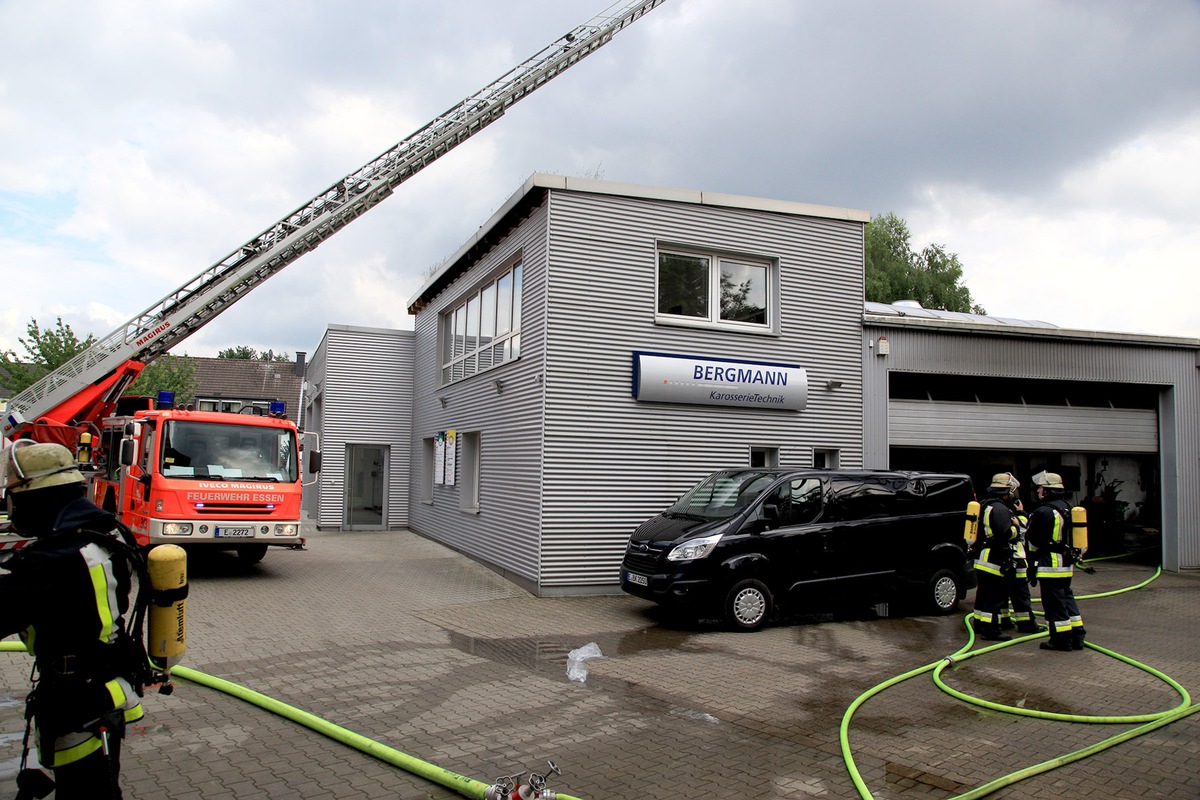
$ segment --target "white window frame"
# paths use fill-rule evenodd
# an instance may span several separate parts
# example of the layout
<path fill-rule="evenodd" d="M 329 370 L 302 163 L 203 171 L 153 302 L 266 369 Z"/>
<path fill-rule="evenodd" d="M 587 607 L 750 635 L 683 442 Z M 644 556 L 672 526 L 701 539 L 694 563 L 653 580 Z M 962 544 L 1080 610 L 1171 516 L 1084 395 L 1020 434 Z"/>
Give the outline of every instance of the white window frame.
<path fill-rule="evenodd" d="M 655 260 L 655 285 L 654 306 L 656 323 L 770 334 L 778 334 L 780 326 L 779 317 L 780 272 L 778 259 L 757 255 L 660 243 L 656 249 Z M 664 255 L 700 259 L 707 263 L 708 281 L 707 314 L 704 316 L 668 313 L 660 310 L 660 303 L 662 259 Z M 722 318 L 720 282 L 723 263 L 764 269 L 765 296 L 763 307 L 766 319 L 763 323 L 741 321 Z"/>
<path fill-rule="evenodd" d="M 439 319 L 440 385 L 444 386 L 467 378 L 520 358 L 523 263 L 518 259 L 442 312 Z"/>
<path fill-rule="evenodd" d="M 481 456 L 481 435 L 479 431 L 464 432 L 460 431 L 457 436 L 461 441 L 461 457 L 458 464 L 461 479 L 459 490 L 459 508 L 462 512 L 479 514 L 479 485 Z"/>
<path fill-rule="evenodd" d="M 422 440 L 421 463 L 422 467 L 420 489 L 420 502 L 424 504 L 432 504 L 434 500 L 434 464 L 436 449 L 434 437 L 427 437 Z"/>

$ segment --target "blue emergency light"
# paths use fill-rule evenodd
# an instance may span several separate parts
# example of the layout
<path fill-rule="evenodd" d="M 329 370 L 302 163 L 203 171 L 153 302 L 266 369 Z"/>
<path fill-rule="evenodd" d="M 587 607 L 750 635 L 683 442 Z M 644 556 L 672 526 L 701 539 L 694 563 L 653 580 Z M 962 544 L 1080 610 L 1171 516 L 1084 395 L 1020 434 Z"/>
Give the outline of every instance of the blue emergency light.
<path fill-rule="evenodd" d="M 175 394 L 173 391 L 162 390 L 158 392 L 157 399 L 157 407 L 161 409 L 170 409 L 174 408 Z"/>
<path fill-rule="evenodd" d="M 286 408 L 286 403 L 282 401 L 270 401 L 269 406 L 269 413 L 272 415 L 284 416 Z"/>

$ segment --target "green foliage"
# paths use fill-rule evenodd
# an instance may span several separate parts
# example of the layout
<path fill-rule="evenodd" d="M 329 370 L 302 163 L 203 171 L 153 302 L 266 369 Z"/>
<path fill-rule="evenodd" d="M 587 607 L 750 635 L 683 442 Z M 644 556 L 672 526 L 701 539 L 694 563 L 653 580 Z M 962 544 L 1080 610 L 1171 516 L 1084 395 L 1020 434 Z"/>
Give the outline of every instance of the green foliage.
<path fill-rule="evenodd" d="M 90 334 L 81 341 L 70 327 L 58 316 L 55 327 L 43 330 L 32 317 L 27 327 L 27 338 L 17 338 L 25 351 L 25 357 L 18 359 L 15 350 L 0 351 L 0 368 L 8 374 L 7 387 L 15 393 L 22 391 L 94 344 L 97 338 Z"/>
<path fill-rule="evenodd" d="M 963 270 L 957 254 L 948 252 L 943 245 L 930 244 L 919 252 L 914 252 L 911 243 L 911 234 L 904 220 L 890 212 L 872 220 L 865 228 L 865 269 L 866 299 L 871 302 L 892 303 L 901 300 L 916 300 L 925 308 L 986 315 L 986 310 L 973 299 L 968 288 L 962 284 Z"/>
<path fill-rule="evenodd" d="M 163 355 L 147 365 L 137 380 L 126 389 L 125 394 L 137 396 L 156 396 L 159 391 L 174 391 L 176 407 L 181 407 L 187 403 L 194 402 L 197 387 L 194 379 L 195 362 L 185 354 L 181 356 Z"/>
<path fill-rule="evenodd" d="M 251 346 L 237 346 L 224 349 L 217 353 L 217 358 L 241 360 L 249 360 L 269 362 L 290 362 L 291 360 L 287 353 L 275 354 L 269 350 L 261 353 Z"/>

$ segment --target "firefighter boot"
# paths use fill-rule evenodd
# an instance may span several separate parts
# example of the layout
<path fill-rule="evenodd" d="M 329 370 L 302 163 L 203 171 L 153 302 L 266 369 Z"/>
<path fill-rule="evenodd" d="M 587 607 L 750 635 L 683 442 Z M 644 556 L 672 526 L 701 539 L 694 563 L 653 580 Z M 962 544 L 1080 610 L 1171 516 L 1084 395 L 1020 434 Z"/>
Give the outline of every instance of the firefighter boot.
<path fill-rule="evenodd" d="M 1073 631 L 1071 637 L 1071 646 L 1073 650 L 1083 650 L 1085 646 L 1086 631 L 1082 627 Z"/>
<path fill-rule="evenodd" d="M 1047 629 L 1043 626 L 1039 625 L 1034 621 L 1030 620 L 1017 623 L 1017 631 L 1022 634 L 1035 634 L 1043 632 Z"/>
<path fill-rule="evenodd" d="M 1013 637 L 1002 633 L 1000 624 L 994 623 L 980 625 L 979 635 L 981 639 L 999 642 L 1010 641 Z"/>
<path fill-rule="evenodd" d="M 1040 649 L 1067 652 L 1073 650 L 1070 638 L 1061 636 L 1057 637 L 1052 636 L 1050 641 L 1040 643 Z"/>

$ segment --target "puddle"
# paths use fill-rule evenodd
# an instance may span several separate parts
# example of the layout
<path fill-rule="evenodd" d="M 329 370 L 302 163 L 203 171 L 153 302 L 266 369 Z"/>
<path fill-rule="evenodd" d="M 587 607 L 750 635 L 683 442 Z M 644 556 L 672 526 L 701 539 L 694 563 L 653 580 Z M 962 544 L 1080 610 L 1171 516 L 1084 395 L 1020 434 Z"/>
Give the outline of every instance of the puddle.
<path fill-rule="evenodd" d="M 569 653 L 591 642 L 596 643 L 604 657 L 629 656 L 651 651 L 678 650 L 697 637 L 696 632 L 691 632 L 650 627 L 631 632 L 570 636 L 499 638 L 494 639 L 473 637 L 449 630 L 451 645 L 459 651 L 484 658 L 494 662 L 539 671 L 565 671 Z"/>

